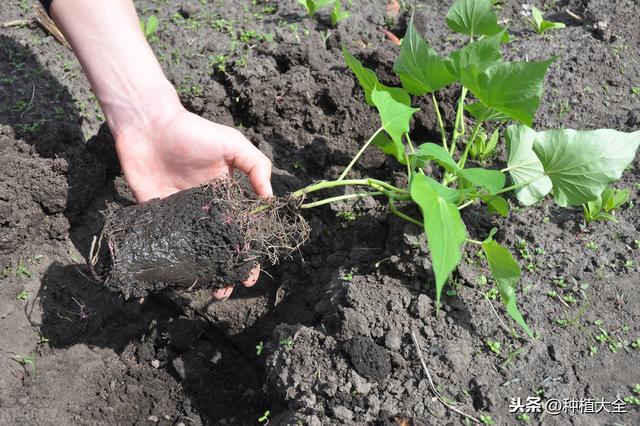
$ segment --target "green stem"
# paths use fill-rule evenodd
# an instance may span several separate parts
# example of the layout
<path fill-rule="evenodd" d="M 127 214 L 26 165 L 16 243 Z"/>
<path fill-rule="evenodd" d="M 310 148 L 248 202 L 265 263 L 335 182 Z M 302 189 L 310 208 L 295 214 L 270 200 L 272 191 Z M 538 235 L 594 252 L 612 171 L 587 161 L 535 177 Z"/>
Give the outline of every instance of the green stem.
<path fill-rule="evenodd" d="M 444 126 L 443 121 L 440 110 L 439 105 L 435 96 L 435 91 L 430 94 L 432 95 L 432 99 L 437 118 L 438 124 L 440 131 L 442 140 L 442 144 L 444 148 L 444 149 L 448 151 L 448 148 L 446 132 Z"/>
<path fill-rule="evenodd" d="M 389 210 L 395 215 L 420 227 L 423 227 L 423 223 L 397 210 L 394 203 L 393 199 L 389 199 Z"/>
<path fill-rule="evenodd" d="M 381 126 L 367 141 L 361 148 L 353 158 L 344 170 L 338 179 L 338 181 L 342 181 L 360 157 L 375 138 L 383 129 Z"/>
<path fill-rule="evenodd" d="M 380 191 L 373 192 L 366 192 L 337 196 L 313 202 L 300 205 L 300 208 L 304 209 L 317 207 L 339 201 L 343 200 L 352 199 L 358 199 L 363 198 L 367 196 L 373 196 L 384 195 L 384 193 Z"/>
<path fill-rule="evenodd" d="M 468 93 L 468 89 L 463 86 L 461 94 L 458 103 L 455 120 L 450 150 L 450 154 L 453 155 L 456 145 L 457 141 L 462 134 L 463 136 L 465 132 L 464 117 L 464 104 L 466 97 Z"/>
<path fill-rule="evenodd" d="M 505 188 L 493 195 L 498 195 L 507 192 L 527 186 L 535 182 L 545 176 L 547 175 L 543 174 L 536 176 L 536 177 L 524 182 Z"/>
<path fill-rule="evenodd" d="M 483 243 L 480 241 L 475 240 L 467 238 L 466 241 L 470 243 L 478 245 L 482 245 Z"/>
<path fill-rule="evenodd" d="M 465 208 L 474 203 L 475 199 L 471 200 L 470 200 L 459 206 L 458 205 L 458 210 L 461 210 Z"/>
<path fill-rule="evenodd" d="M 471 138 L 466 141 L 466 144 L 465 149 L 461 158 L 458 164 L 460 166 L 459 167 L 463 168 L 466 162 L 470 148 L 476 138 L 478 133 L 479 133 L 483 120 L 479 120 L 476 124 L 472 133 Z"/>

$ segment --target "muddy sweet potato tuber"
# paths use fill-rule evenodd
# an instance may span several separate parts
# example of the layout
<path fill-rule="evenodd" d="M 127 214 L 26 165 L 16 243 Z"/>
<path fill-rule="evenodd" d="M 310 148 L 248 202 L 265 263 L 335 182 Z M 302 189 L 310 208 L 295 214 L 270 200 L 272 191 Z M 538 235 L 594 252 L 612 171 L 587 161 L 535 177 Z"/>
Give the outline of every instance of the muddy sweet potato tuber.
<path fill-rule="evenodd" d="M 128 297 L 140 297 L 169 286 L 180 286 L 186 288 L 205 288 L 213 290 L 244 281 L 257 263 L 277 263 L 279 259 L 290 254 L 307 240 L 309 232 L 308 225 L 298 213 L 297 202 L 292 199 L 276 198 L 266 201 L 256 199 L 251 190 L 235 181 L 221 180 L 203 186 L 183 191 L 161 200 L 157 199 L 124 208 L 112 206 L 105 212 L 106 220 L 100 240 L 93 247 L 90 261 L 94 271 L 110 287 Z"/>

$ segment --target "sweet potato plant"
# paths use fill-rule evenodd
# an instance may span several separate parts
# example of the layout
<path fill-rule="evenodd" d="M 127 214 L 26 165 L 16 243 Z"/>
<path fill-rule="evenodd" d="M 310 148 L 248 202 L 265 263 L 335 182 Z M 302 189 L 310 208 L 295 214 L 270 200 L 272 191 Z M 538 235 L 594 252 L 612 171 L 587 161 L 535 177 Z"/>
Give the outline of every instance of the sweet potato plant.
<path fill-rule="evenodd" d="M 507 312 L 531 337 L 531 331 L 516 305 L 516 289 L 521 273 L 519 265 L 508 250 L 493 239 L 495 228 L 481 241 L 470 239 L 460 211 L 474 204 L 485 203 L 490 213 L 508 216 L 509 205 L 504 195 L 511 192 L 522 205 L 531 206 L 550 194 L 561 207 L 578 206 L 598 200 L 610 184 L 618 180 L 634 158 L 640 142 L 640 132 L 626 133 L 608 129 L 585 131 L 562 129 L 538 131 L 531 127 L 542 96 L 545 73 L 554 60 L 511 62 L 502 60 L 501 47 L 510 40 L 507 30 L 499 25 L 490 0 L 456 0 L 446 15 L 447 26 L 453 31 L 466 35 L 467 44 L 445 57 L 436 52 L 418 33 L 412 17 L 393 68 L 403 87 L 387 87 L 379 81 L 374 71 L 366 68 L 344 47 L 343 52 L 346 63 L 364 90 L 365 102 L 378 110 L 381 126 L 364 144 L 336 181 L 320 181 L 293 194 L 300 197 L 325 189 L 343 186 L 354 186 L 364 189 L 359 192 L 308 202 L 301 207 L 314 207 L 340 200 L 374 196 L 386 197 L 390 212 L 424 229 L 428 243 L 435 280 L 437 307 L 444 285 L 462 258 L 464 244 L 478 244 L 483 251 Z M 347 179 L 349 172 L 369 145 L 374 145 L 406 167 L 408 187 L 399 187 L 373 178 Z M 467 163 L 471 149 L 477 150 L 477 140 L 487 122 L 511 123 L 504 132 L 508 157 L 506 167 L 469 167 Z M 410 137 L 410 121 L 417 108 L 412 107 L 412 96 L 430 96 L 437 118 L 441 139 L 438 143 L 430 141 L 412 141 Z M 460 91 L 453 128 L 449 133 L 443 122 L 435 92 L 449 85 L 456 85 Z M 423 216 L 415 219 L 399 209 L 398 203 L 416 203 Z M 473 118 L 473 127 L 465 126 L 465 113 Z M 435 172 L 429 175 L 425 172 L 426 163 L 432 163 Z"/>

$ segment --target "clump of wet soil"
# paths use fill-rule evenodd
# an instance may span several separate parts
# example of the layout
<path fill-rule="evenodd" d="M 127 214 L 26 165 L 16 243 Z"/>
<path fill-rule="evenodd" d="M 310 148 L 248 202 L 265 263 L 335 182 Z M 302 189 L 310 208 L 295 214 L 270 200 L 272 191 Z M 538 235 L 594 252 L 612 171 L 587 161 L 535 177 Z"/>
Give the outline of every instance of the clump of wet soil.
<path fill-rule="evenodd" d="M 257 199 L 240 183 L 224 179 L 177 193 L 164 199 L 155 199 L 146 203 L 120 208 L 114 205 L 107 208 L 104 230 L 93 250 L 90 260 L 97 274 L 102 276 L 106 285 L 128 297 L 141 297 L 169 286 L 215 290 L 242 282 L 248 278 L 252 269 L 261 262 L 268 261 L 275 265 L 281 257 L 288 256 L 308 239 L 309 228 L 306 222 L 298 213 L 297 201 L 291 198 L 274 198 L 266 201 Z"/>

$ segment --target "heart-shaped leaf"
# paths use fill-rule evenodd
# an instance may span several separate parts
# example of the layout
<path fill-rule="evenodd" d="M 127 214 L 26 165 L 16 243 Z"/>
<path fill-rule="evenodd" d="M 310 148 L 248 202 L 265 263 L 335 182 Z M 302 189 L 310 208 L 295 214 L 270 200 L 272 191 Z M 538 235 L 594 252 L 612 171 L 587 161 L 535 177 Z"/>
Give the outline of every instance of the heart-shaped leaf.
<path fill-rule="evenodd" d="M 402 102 L 399 102 L 391 92 L 376 85 L 371 92 L 371 100 L 378 110 L 383 128 L 390 136 L 396 147 L 394 152 L 400 153 L 404 153 L 404 144 L 402 139 L 403 135 L 409 132 L 410 128 L 410 120 L 413 114 L 420 109 L 409 107 Z M 403 91 L 408 98 L 410 96 Z"/>
<path fill-rule="evenodd" d="M 483 35 L 490 36 L 502 31 L 503 28 L 498 25 L 496 16 L 492 9 L 492 5 L 491 0 L 456 0 L 449 10 L 446 16 L 447 25 L 454 31 L 459 33 L 466 34 L 473 37 Z"/>
<path fill-rule="evenodd" d="M 640 131 L 626 133 L 608 129 L 604 129 L 589 131 L 578 131 L 567 129 L 551 130 L 537 133 L 533 146 L 533 150 L 541 162 L 544 172 L 550 179 L 553 185 L 553 194 L 557 203 L 562 206 L 574 206 L 583 204 L 596 199 L 602 194 L 609 184 L 618 180 L 627 166 L 634 160 L 640 141 Z"/>
<path fill-rule="evenodd" d="M 446 60 L 446 65 L 450 73 L 454 75 L 464 83 L 464 80 L 473 79 L 475 75 L 479 74 L 491 66 L 500 62 L 502 58 L 501 51 L 502 37 L 505 31 L 501 31 L 497 34 L 490 37 L 486 37 L 482 39 L 468 44 L 462 48 L 451 53 Z"/>
<path fill-rule="evenodd" d="M 426 143 L 419 146 L 418 151 L 411 155 L 424 160 L 431 160 L 435 161 L 450 172 L 455 172 L 460 169 L 457 164 L 451 156 L 449 152 L 440 145 L 432 143 Z"/>
<path fill-rule="evenodd" d="M 552 60 L 537 62 L 516 62 L 500 63 L 490 67 L 480 74 L 473 80 L 469 79 L 463 82 L 481 102 L 485 106 L 500 112 L 513 119 L 531 126 L 543 93 L 543 83 L 545 74 Z"/>
<path fill-rule="evenodd" d="M 552 190 L 552 182 L 544 173 L 543 165 L 532 149 L 537 133 L 532 129 L 523 125 L 512 125 L 507 128 L 506 135 L 506 143 L 508 154 L 508 169 L 512 180 L 515 185 L 521 185 L 529 182 L 529 184 L 514 190 L 516 196 L 521 203 L 528 206 L 537 202 L 546 196 Z"/>
<path fill-rule="evenodd" d="M 399 145 L 394 142 L 386 132 L 382 131 L 375 136 L 371 143 L 377 146 L 385 153 L 393 156 L 399 162 L 404 165 L 406 165 L 406 160 L 404 147 L 403 143 Z"/>
<path fill-rule="evenodd" d="M 413 15 L 410 20 L 408 28 L 401 44 L 400 54 L 394 65 L 394 71 L 399 75 L 403 88 L 412 95 L 420 96 L 437 90 L 454 82 L 455 78 L 448 70 L 444 59 L 432 48 L 428 44 L 420 35 L 416 29 L 414 23 Z"/>

